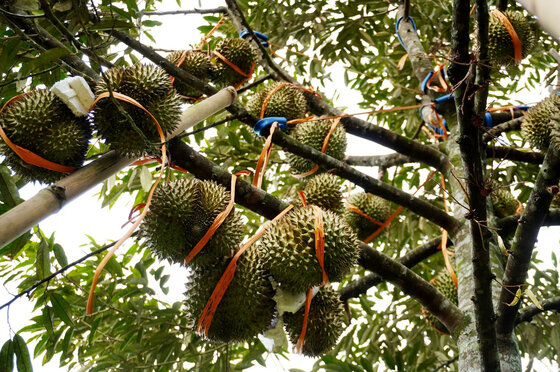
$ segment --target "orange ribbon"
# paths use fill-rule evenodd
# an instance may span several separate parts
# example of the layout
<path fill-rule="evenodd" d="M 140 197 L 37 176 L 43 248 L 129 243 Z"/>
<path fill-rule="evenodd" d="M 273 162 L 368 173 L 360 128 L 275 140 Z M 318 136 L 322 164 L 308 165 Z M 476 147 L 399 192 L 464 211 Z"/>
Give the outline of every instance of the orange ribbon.
<path fill-rule="evenodd" d="M 505 14 L 497 9 L 493 9 L 492 13 L 504 26 L 508 32 L 511 38 L 513 44 L 514 52 L 514 60 L 515 64 L 519 64 L 522 59 L 522 45 L 520 40 L 513 26 Z"/>
<path fill-rule="evenodd" d="M 248 80 L 250 79 L 254 71 L 255 67 L 255 63 L 253 62 L 252 61 L 250 69 L 248 73 L 246 73 L 243 71 L 236 65 L 230 61 L 224 56 L 219 52 L 214 50 L 213 53 L 221 60 L 225 63 L 236 72 L 241 75 L 245 78 L 235 86 L 235 89 L 237 89 Z"/>
<path fill-rule="evenodd" d="M 295 350 L 297 353 L 301 353 L 303 351 L 303 347 L 306 333 L 307 329 L 310 307 L 312 299 L 312 293 L 313 289 L 311 288 L 306 291 L 306 299 L 304 311 L 304 315 L 302 329 L 296 345 Z"/>

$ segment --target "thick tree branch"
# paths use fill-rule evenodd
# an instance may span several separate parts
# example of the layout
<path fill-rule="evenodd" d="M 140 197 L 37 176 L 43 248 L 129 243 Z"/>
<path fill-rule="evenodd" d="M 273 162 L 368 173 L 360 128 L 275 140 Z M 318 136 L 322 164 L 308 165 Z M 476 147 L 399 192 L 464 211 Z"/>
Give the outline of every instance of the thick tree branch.
<path fill-rule="evenodd" d="M 497 221 L 497 226 L 500 230 L 500 234 L 506 236 L 514 232 L 518 225 L 520 219 L 520 215 L 513 215 L 511 216 L 505 217 Z M 560 226 L 560 209 L 550 209 L 546 215 L 543 222 L 542 226 Z"/>
<path fill-rule="evenodd" d="M 403 206 L 450 231 L 454 231 L 457 226 L 456 220 L 440 209 L 421 199 L 415 197 L 398 189 L 360 172 L 343 162 L 335 159 L 306 145 L 302 145 L 289 136 L 280 131 L 275 131 L 272 142 L 295 154 L 314 161 L 318 164 L 335 170 L 338 175 L 355 183 L 363 188 L 368 192 L 372 193 Z M 118 39 L 139 52 L 182 82 L 189 84 L 205 94 L 213 94 L 216 90 L 173 64 L 148 47 L 133 39 L 124 32 L 116 30 L 112 34 Z M 226 109 L 241 121 L 253 127 L 258 119 L 251 115 L 239 104 L 233 104 Z M 442 153 L 430 147 L 421 145 L 437 152 L 445 158 Z"/>
<path fill-rule="evenodd" d="M 535 186 L 520 218 L 511 249 L 502 281 L 502 288 L 498 310 L 499 315 L 497 325 L 498 334 L 509 335 L 513 330 L 520 302 L 512 306 L 506 305 L 513 301 L 517 289 L 525 283 L 535 242 L 539 231 L 549 210 L 550 204 L 553 196 L 548 189 L 552 186 L 557 186 L 560 175 L 560 152 L 555 145 L 551 144 L 536 179 Z"/>
<path fill-rule="evenodd" d="M 495 138 L 500 136 L 501 133 L 512 131 L 520 130 L 521 124 L 523 117 L 517 117 L 517 118 L 509 120 L 505 122 L 496 125 L 489 129 L 483 137 L 483 141 L 486 142 L 490 141 Z"/>
<path fill-rule="evenodd" d="M 422 144 L 418 142 L 397 134 L 392 131 L 373 124 L 355 117 L 345 117 L 341 120 L 344 125 L 347 132 L 366 139 L 373 141 L 419 161 L 423 162 L 442 171 L 448 168 L 449 164 L 446 156 L 438 150 Z M 284 71 L 273 61 L 255 36 L 252 40 L 254 45 L 258 48 L 261 65 L 272 75 L 278 80 L 283 80 L 298 86 L 302 86 L 285 71 Z M 331 106 L 315 95 L 310 93 L 305 93 L 310 110 L 316 115 L 322 115 L 335 116 L 344 114 L 343 112 Z M 247 29 L 251 35 L 254 35 L 253 31 L 247 22 L 239 8 L 234 0 L 226 0 L 230 17 L 237 30 Z M 428 72 L 432 69 L 430 65 Z M 401 22 L 402 25 L 407 22 Z M 420 80 L 423 80 L 424 74 Z"/>
<path fill-rule="evenodd" d="M 550 298 L 539 302 L 543 309 L 539 309 L 536 305 L 531 305 L 527 307 L 520 310 L 517 318 L 516 319 L 516 325 L 523 322 L 528 322 L 532 321 L 533 317 L 543 312 L 552 310 L 560 313 L 560 296 Z"/>
<path fill-rule="evenodd" d="M 503 12 L 507 10 L 508 2 L 508 0 L 497 0 L 497 5 L 496 3 L 497 9 L 498 9 Z"/>
<path fill-rule="evenodd" d="M 439 251 L 438 248 L 441 242 L 441 237 L 437 237 L 415 248 L 396 260 L 403 265 L 410 268 L 421 262 Z M 351 298 L 359 297 L 361 295 L 368 292 L 366 291 L 384 281 L 379 275 L 372 273 L 350 283 L 339 291 L 341 300 L 345 301 Z"/>
<path fill-rule="evenodd" d="M 542 164 L 544 158 L 544 154 L 537 152 L 530 152 L 522 151 L 512 147 L 496 146 L 486 146 L 486 156 L 489 158 L 494 158 L 505 159 L 513 161 L 523 162 L 531 164 Z"/>
<path fill-rule="evenodd" d="M 199 14 L 211 14 L 220 13 L 222 14 L 227 13 L 227 9 L 224 7 L 217 7 L 219 8 L 202 9 L 194 8 L 196 9 L 186 10 L 162 11 L 146 11 L 142 12 L 142 15 L 155 16 L 176 15 Z"/>
<path fill-rule="evenodd" d="M 412 163 L 416 162 L 416 161 L 406 156 L 397 153 L 386 155 L 360 156 L 348 156 L 344 159 L 349 165 L 358 166 L 366 166 L 371 167 L 378 166 L 383 168 L 387 168 L 408 163 Z"/>
<path fill-rule="evenodd" d="M 470 4 L 468 0 L 454 0 L 452 34 L 452 64 L 449 69 L 449 78 L 455 88 L 454 93 L 459 129 L 459 146 L 466 185 L 466 190 L 469 206 L 469 233 L 471 241 L 472 271 L 473 288 L 474 316 L 479 343 L 482 366 L 484 371 L 500 371 L 500 363 L 495 326 L 495 318 L 492 299 L 492 283 L 493 275 L 490 269 L 490 248 L 484 245 L 488 232 L 483 221 L 487 220 L 485 195 L 481 191 L 481 182 L 484 178 L 484 165 L 481 158 L 483 153 L 481 132 L 478 127 L 482 124 L 482 119 L 479 115 L 483 113 L 486 103 L 485 87 L 481 93 L 473 83 L 486 84 L 487 73 L 476 69 L 484 75 L 475 81 L 469 48 Z M 481 56 L 486 57 L 488 22 L 487 8 L 485 1 L 477 0 L 477 37 Z M 476 95 L 475 101 L 471 98 Z"/>

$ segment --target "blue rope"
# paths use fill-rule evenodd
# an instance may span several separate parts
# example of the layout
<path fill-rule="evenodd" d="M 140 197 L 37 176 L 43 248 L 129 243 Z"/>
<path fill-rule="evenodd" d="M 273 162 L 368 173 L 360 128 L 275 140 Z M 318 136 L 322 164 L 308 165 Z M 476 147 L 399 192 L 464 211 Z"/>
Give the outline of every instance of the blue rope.
<path fill-rule="evenodd" d="M 266 35 L 257 31 L 253 31 L 256 36 L 261 40 L 262 40 L 261 45 L 266 48 L 269 47 L 268 41 L 269 37 Z M 250 35 L 247 29 L 245 29 L 240 32 L 240 38 L 244 38 Z"/>
<path fill-rule="evenodd" d="M 268 133 L 270 128 L 275 121 L 279 124 L 278 127 L 282 130 L 288 129 L 287 120 L 285 117 L 268 117 L 259 120 L 254 126 L 253 129 L 255 133 L 262 137 L 263 136 Z"/>
<path fill-rule="evenodd" d="M 395 27 L 397 37 L 400 43 L 406 51 L 406 48 L 399 34 L 398 30 L 400 22 L 401 21 L 403 17 L 402 16 L 398 18 L 396 24 L 396 29 Z M 417 28 L 415 23 L 413 19 L 409 15 L 408 19 L 411 23 L 415 32 L 417 32 Z"/>

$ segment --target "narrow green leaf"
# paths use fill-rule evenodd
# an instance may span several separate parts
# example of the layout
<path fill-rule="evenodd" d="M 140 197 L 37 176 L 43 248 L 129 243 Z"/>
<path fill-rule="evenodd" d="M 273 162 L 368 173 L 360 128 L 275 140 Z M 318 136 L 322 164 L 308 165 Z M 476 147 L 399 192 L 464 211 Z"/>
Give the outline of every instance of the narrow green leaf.
<path fill-rule="evenodd" d="M 17 364 L 16 363 L 18 372 L 33 372 L 30 355 L 26 344 L 23 338 L 18 334 L 16 334 L 13 339 L 14 352 L 15 352 Z"/>
<path fill-rule="evenodd" d="M 515 306 L 520 299 L 522 294 L 521 288 L 517 288 L 519 289 L 516 292 L 515 297 L 512 301 L 511 303 L 507 304 L 507 306 Z"/>
<path fill-rule="evenodd" d="M 57 261 L 61 266 L 62 267 L 68 266 L 68 262 L 67 257 L 63 248 L 60 244 L 56 243 L 55 245 L 54 243 L 53 250 L 54 254 Z"/>
<path fill-rule="evenodd" d="M 45 306 L 42 311 L 42 314 L 43 324 L 45 328 L 50 339 L 54 341 L 55 340 L 54 327 L 53 319 L 54 317 L 53 309 L 49 306 Z"/>
<path fill-rule="evenodd" d="M 0 371 L 4 371 L 9 372 L 13 371 L 14 361 L 13 362 L 14 352 L 14 346 L 12 340 L 7 340 L 2 347 L 0 351 Z"/>
<path fill-rule="evenodd" d="M 140 173 L 140 180 L 142 187 L 142 189 L 146 191 L 147 192 L 149 191 L 152 185 L 152 175 L 148 168 L 149 167 L 142 167 L 142 169 Z"/>
<path fill-rule="evenodd" d="M 53 307 L 54 312 L 63 322 L 72 327 L 75 326 L 71 318 L 71 309 L 69 304 L 60 294 L 54 293 L 50 293 L 50 301 Z"/>
<path fill-rule="evenodd" d="M 63 356 L 69 353 L 69 350 L 70 344 L 74 330 L 74 328 L 70 327 L 66 332 L 63 340 L 61 345 Z"/>
<path fill-rule="evenodd" d="M 525 292 L 537 308 L 541 310 L 544 310 L 542 306 L 535 295 L 530 288 L 526 288 Z"/>
<path fill-rule="evenodd" d="M 37 276 L 39 279 L 43 279 L 49 275 L 50 275 L 50 251 L 48 243 L 44 240 L 41 240 L 37 252 L 36 260 L 35 264 L 36 268 Z"/>
<path fill-rule="evenodd" d="M 19 195 L 18 189 L 11 176 L 10 170 L 4 165 L 0 165 L 0 199 L 7 205 L 11 208 L 22 202 L 22 200 Z"/>
<path fill-rule="evenodd" d="M 18 255 L 30 240 L 31 236 L 30 232 L 26 232 L 16 239 L 7 245 L 0 249 L 0 256 L 7 256 L 13 259 L 15 257 Z"/>

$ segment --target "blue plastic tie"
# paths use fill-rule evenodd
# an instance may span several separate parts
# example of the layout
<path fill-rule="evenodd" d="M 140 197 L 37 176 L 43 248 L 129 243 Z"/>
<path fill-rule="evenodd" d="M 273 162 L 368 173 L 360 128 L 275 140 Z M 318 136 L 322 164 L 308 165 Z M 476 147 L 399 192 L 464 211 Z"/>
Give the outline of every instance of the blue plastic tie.
<path fill-rule="evenodd" d="M 445 133 L 443 129 L 441 127 L 432 125 L 431 123 L 426 123 L 433 131 L 439 135 L 444 135 Z M 446 130 L 448 130 L 447 122 L 445 118 L 442 118 L 442 122 Z M 430 107 L 428 106 L 423 106 L 419 108 L 419 113 L 421 118 L 423 118 L 422 114 L 422 110 L 427 107 Z"/>
<path fill-rule="evenodd" d="M 492 128 L 493 124 L 493 120 L 491 114 L 492 113 L 486 112 L 485 115 L 485 124 L 487 128 Z"/>
<path fill-rule="evenodd" d="M 253 31 L 254 34 L 261 40 L 262 40 L 261 45 L 266 48 L 269 47 L 268 41 L 269 37 L 266 35 L 257 31 Z M 247 29 L 245 29 L 240 32 L 240 38 L 244 38 L 247 36 L 249 36 L 249 33 Z"/>
<path fill-rule="evenodd" d="M 434 102 L 436 105 L 450 101 L 453 101 L 454 97 L 454 94 L 452 93 L 445 95 L 434 99 Z"/>
<path fill-rule="evenodd" d="M 424 94 L 426 94 L 427 90 L 427 85 L 428 81 L 434 74 L 434 72 L 432 70 L 424 79 L 421 84 L 421 89 Z"/>
<path fill-rule="evenodd" d="M 519 109 L 525 111 L 529 109 L 530 107 L 531 109 L 531 106 L 523 105 L 519 105 L 521 106 L 517 106 L 514 108 Z"/>
<path fill-rule="evenodd" d="M 264 136 L 265 131 L 269 130 L 269 129 L 275 121 L 279 124 L 278 127 L 282 130 L 288 129 L 287 120 L 285 117 L 267 117 L 262 119 L 261 119 L 255 124 L 253 128 L 254 132 L 260 136 Z"/>
<path fill-rule="evenodd" d="M 399 34 L 398 30 L 400 22 L 401 21 L 403 17 L 402 16 L 398 18 L 396 24 L 396 29 L 395 27 L 397 37 L 400 43 L 403 47 L 406 50 L 405 46 Z M 417 28 L 415 23 L 413 19 L 409 16 L 408 18 L 412 24 L 414 31 L 417 32 Z"/>

